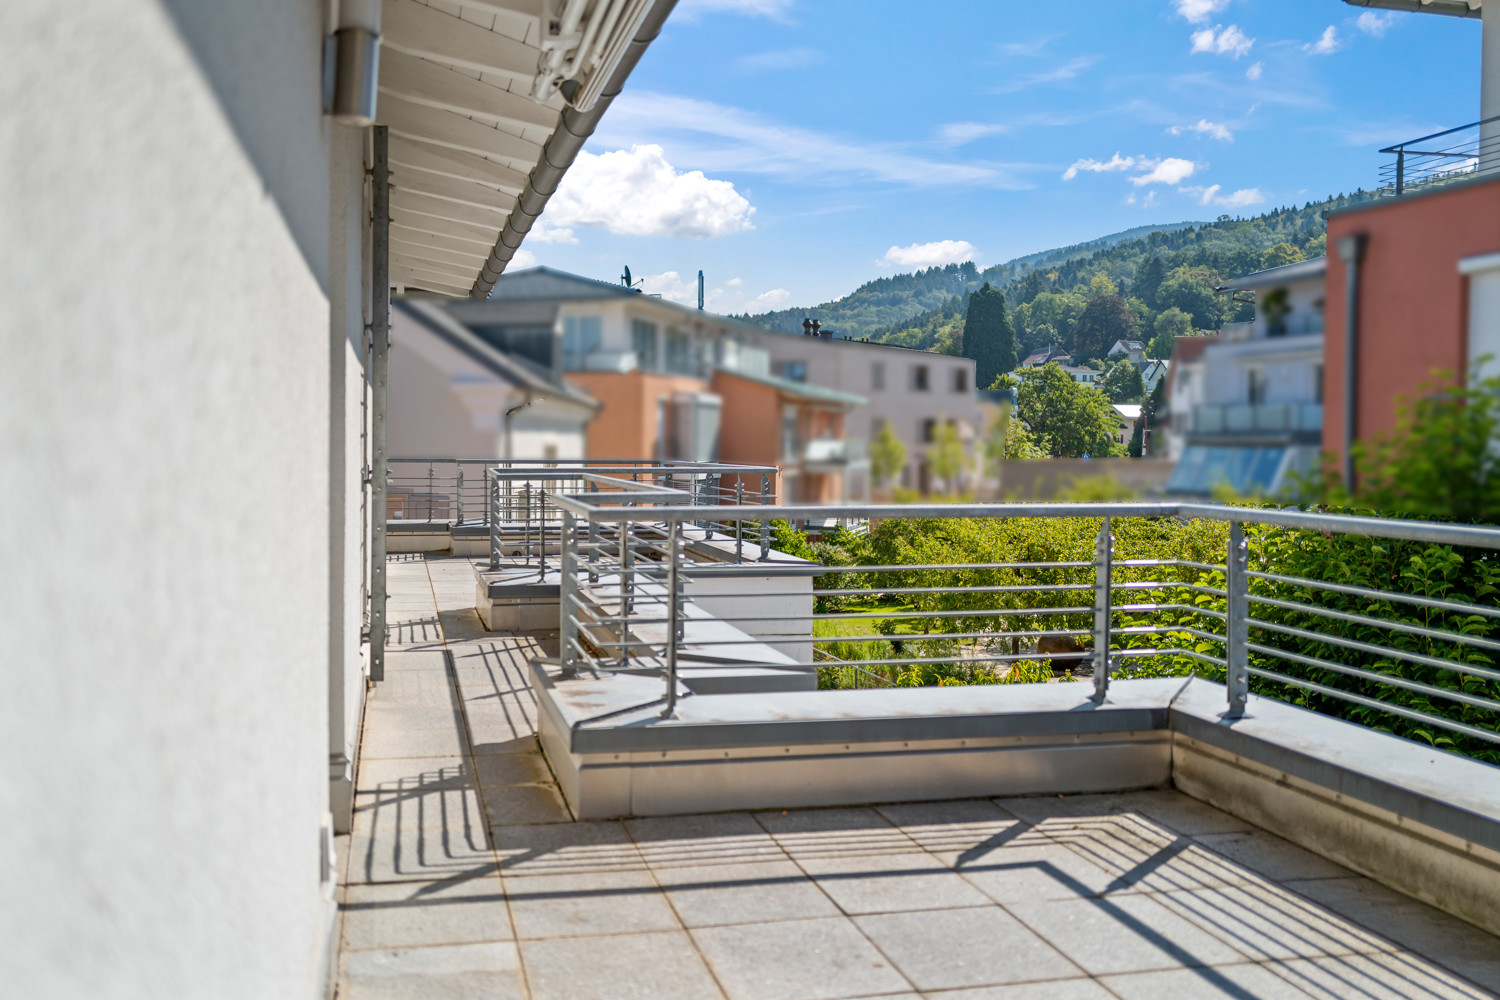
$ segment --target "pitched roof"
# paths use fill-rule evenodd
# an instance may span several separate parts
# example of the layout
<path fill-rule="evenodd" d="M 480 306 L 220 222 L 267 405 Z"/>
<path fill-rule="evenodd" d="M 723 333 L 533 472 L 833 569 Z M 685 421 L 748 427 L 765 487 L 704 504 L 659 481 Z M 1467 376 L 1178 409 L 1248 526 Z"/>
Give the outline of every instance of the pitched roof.
<path fill-rule="evenodd" d="M 498 378 L 512 385 L 528 388 L 536 393 L 563 399 L 593 409 L 599 409 L 602 405 L 577 387 L 551 379 L 548 373 L 524 359 L 499 351 L 484 341 L 447 313 L 440 301 L 415 298 L 394 298 L 391 303 L 392 310 L 406 316 L 423 329 L 444 342 Z"/>
<path fill-rule="evenodd" d="M 849 406 L 860 406 L 867 402 L 866 398 L 832 389 L 769 375 L 755 375 L 720 367 L 715 373 L 743 379 L 774 388 L 781 394 L 810 401 L 834 403 Z"/>
<path fill-rule="evenodd" d="M 1226 283 L 1221 287 L 1228 290 L 1248 290 L 1274 286 L 1296 281 L 1321 280 L 1326 272 L 1326 257 L 1320 256 L 1303 261 L 1255 272 L 1238 279 Z"/>
<path fill-rule="evenodd" d="M 1174 366 L 1181 363 L 1197 360 L 1207 347 L 1219 341 L 1219 336 L 1190 336 L 1175 338 L 1170 365 Z"/>

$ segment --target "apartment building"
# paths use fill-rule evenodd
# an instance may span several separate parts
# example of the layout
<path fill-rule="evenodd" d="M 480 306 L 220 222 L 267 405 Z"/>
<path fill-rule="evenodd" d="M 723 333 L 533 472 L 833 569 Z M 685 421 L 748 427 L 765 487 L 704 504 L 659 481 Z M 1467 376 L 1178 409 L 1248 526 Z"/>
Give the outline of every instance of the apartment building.
<path fill-rule="evenodd" d="M 934 485 L 927 453 L 939 426 L 952 422 L 969 448 L 986 430 L 975 386 L 975 362 L 971 359 L 841 337 L 825 329 L 814 335 L 789 334 L 743 326 L 738 333 L 744 343 L 769 354 L 772 372 L 784 379 L 824 387 L 863 398 L 866 402 L 851 408 L 845 420 L 851 456 L 862 455 L 883 424 L 887 424 L 906 448 L 906 463 L 893 484 L 927 493 Z M 861 480 L 862 471 L 851 469 L 851 496 L 863 496 L 875 485 Z M 978 466 L 964 477 L 963 489 L 973 488 Z"/>
<path fill-rule="evenodd" d="M 1200 395 L 1191 408 L 1172 405 L 1172 433 L 1183 438 L 1183 448 L 1166 488 L 1174 495 L 1210 495 L 1224 486 L 1240 494 L 1275 495 L 1293 487 L 1297 476 L 1311 472 L 1316 467 L 1322 437 L 1324 344 L 1323 327 L 1325 258 L 1317 258 L 1252 274 L 1224 286 L 1225 294 L 1254 294 L 1256 313 L 1251 322 L 1226 325 L 1215 342 L 1202 347 L 1201 368 L 1191 376 L 1201 379 Z M 1176 343 L 1183 344 L 1197 338 L 1182 338 Z"/>

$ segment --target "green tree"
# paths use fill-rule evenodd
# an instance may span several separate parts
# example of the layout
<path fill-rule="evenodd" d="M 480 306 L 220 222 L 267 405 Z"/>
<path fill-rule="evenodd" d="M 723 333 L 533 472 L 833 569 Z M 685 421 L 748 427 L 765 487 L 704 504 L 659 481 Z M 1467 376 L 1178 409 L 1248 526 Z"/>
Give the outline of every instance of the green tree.
<path fill-rule="evenodd" d="M 951 494 L 959 492 L 960 477 L 967 463 L 967 456 L 956 426 L 952 421 L 943 419 L 934 431 L 933 442 L 927 453 L 927 457 L 932 473 L 943 483 L 947 493 Z"/>
<path fill-rule="evenodd" d="M 1133 287 L 1136 294 L 1148 305 L 1154 309 L 1160 308 L 1157 302 L 1157 292 L 1166 275 L 1165 267 L 1160 256 L 1152 255 L 1137 272 Z"/>
<path fill-rule="evenodd" d="M 1261 269 L 1268 269 L 1299 262 L 1306 259 L 1302 250 L 1288 242 L 1281 242 L 1264 251 L 1261 261 Z"/>
<path fill-rule="evenodd" d="M 1117 416 L 1105 395 L 1091 386 L 1077 382 L 1057 364 L 1050 363 L 1026 372 L 1017 391 L 1017 416 L 1027 424 L 1039 447 L 1052 457 L 1105 456 L 1124 452 L 1111 439 L 1118 425 Z"/>
<path fill-rule="evenodd" d="M 1139 402 L 1146 393 L 1146 388 L 1139 369 L 1128 360 L 1123 359 L 1110 368 L 1100 383 L 1100 388 L 1113 403 L 1130 403 Z"/>
<path fill-rule="evenodd" d="M 1176 338 L 1188 335 L 1192 329 L 1192 316 L 1175 306 L 1164 311 L 1158 316 L 1155 326 L 1155 334 L 1148 347 L 1148 356 L 1155 359 L 1170 359 Z"/>
<path fill-rule="evenodd" d="M 964 355 L 976 361 L 976 385 L 987 385 L 998 375 L 1015 369 L 1018 363 L 1015 337 L 1005 309 L 1005 298 L 1003 292 L 987 283 L 970 295 L 964 326 L 963 341 Z"/>
<path fill-rule="evenodd" d="M 1074 325 L 1072 350 L 1075 360 L 1102 358 L 1116 340 L 1136 338 L 1138 331 L 1137 326 L 1124 301 L 1117 295 L 1097 295 L 1091 299 Z"/>
<path fill-rule="evenodd" d="M 1191 315 L 1194 328 L 1208 330 L 1218 329 L 1222 323 L 1225 303 L 1215 294 L 1211 275 L 1203 269 L 1179 268 L 1161 284 L 1157 297 L 1159 306 L 1166 309 L 1175 307 Z"/>
<path fill-rule="evenodd" d="M 880 428 L 870 445 L 870 453 L 871 471 L 877 482 L 883 484 L 888 483 L 906 464 L 906 447 L 893 431 L 888 420 L 882 420 Z"/>

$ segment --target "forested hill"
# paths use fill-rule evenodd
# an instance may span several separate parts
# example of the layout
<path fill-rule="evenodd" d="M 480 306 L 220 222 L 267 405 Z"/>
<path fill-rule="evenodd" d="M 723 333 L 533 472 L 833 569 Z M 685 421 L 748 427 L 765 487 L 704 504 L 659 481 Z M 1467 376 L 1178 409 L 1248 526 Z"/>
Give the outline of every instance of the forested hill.
<path fill-rule="evenodd" d="M 1172 292 L 1183 291 L 1174 304 L 1190 314 L 1198 328 L 1212 328 L 1225 320 L 1222 303 L 1202 299 L 1203 290 L 1262 268 L 1323 254 L 1326 237 L 1323 211 L 1366 201 L 1374 195 L 1361 191 L 1295 207 L 1278 209 L 1250 218 L 1221 217 L 1214 222 L 1142 227 L 1072 246 L 1029 255 L 982 271 L 969 262 L 877 279 L 842 298 L 813 308 L 799 307 L 748 317 L 754 322 L 773 329 L 799 333 L 804 316 L 815 317 L 834 333 L 956 353 L 968 293 L 985 282 L 1005 288 L 1007 305 L 1015 320 L 1018 346 L 1025 350 L 1049 342 L 1067 344 L 1070 315 L 1082 310 L 1095 275 L 1103 275 L 1130 301 L 1146 338 L 1159 310 L 1155 288 L 1172 278 Z M 1035 318 L 1015 310 L 1046 294 Z M 1133 287 L 1139 271 L 1147 287 Z"/>

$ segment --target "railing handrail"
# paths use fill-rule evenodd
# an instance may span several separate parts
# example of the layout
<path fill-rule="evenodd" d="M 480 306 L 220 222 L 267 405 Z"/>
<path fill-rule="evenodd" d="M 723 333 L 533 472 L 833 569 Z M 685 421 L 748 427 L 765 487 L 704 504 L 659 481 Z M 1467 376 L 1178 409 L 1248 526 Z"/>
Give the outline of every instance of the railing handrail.
<path fill-rule="evenodd" d="M 1081 502 L 803 506 L 776 506 L 775 517 L 790 521 L 824 518 L 926 519 L 962 518 L 1155 517 L 1193 517 L 1221 521 L 1275 526 L 1500 550 L 1500 528 L 1360 515 L 1314 513 L 1297 509 L 1271 510 L 1192 501 L 1173 502 Z M 610 505 L 629 499 L 618 495 L 600 494 L 556 494 L 548 497 L 557 506 L 580 517 L 601 522 L 657 521 L 670 523 L 700 520 L 711 517 L 724 521 L 756 520 L 767 516 L 764 506 L 742 505 L 673 506 L 616 508 Z"/>
<path fill-rule="evenodd" d="M 1381 153 L 1399 153 L 1406 152 L 1406 147 L 1412 144 L 1422 142 L 1500 121 L 1500 114 L 1474 122 L 1452 128 L 1414 139 L 1406 141 L 1377 150 Z"/>

